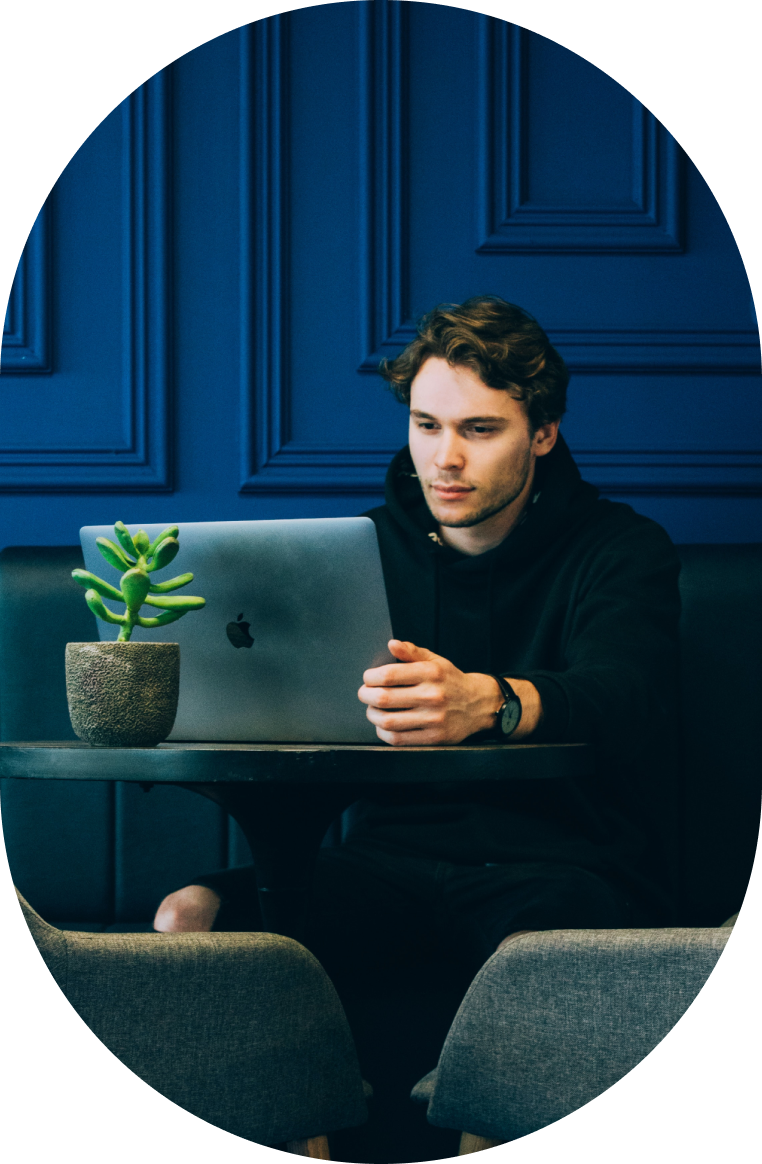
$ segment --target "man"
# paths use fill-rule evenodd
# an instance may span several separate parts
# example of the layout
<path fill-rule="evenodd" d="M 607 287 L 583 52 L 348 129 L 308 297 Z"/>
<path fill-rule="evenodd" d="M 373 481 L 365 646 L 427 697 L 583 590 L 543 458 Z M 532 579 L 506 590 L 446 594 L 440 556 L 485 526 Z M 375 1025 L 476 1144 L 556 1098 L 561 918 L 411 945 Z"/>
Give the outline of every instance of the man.
<path fill-rule="evenodd" d="M 469 975 L 509 936 L 531 929 L 600 928 L 663 923 L 669 917 L 669 851 L 674 763 L 672 734 L 678 614 L 678 558 L 664 530 L 628 507 L 599 499 L 596 489 L 583 481 L 559 432 L 568 378 L 563 362 L 536 321 L 521 309 L 492 296 L 437 308 L 421 321 L 417 337 L 397 359 L 382 364 L 381 372 L 410 409 L 409 446 L 396 456 L 388 472 L 385 505 L 369 513 L 377 528 L 395 640 L 389 646 L 398 663 L 367 670 L 358 693 L 380 738 L 392 746 L 455 743 L 471 738 L 537 742 L 588 742 L 596 746 L 597 770 L 584 780 L 509 781 L 475 789 L 445 783 L 432 789 L 390 788 L 382 799 L 356 805 L 344 844 L 322 851 L 315 882 L 311 945 L 338 984 L 454 948 Z M 164 899 L 154 922 L 158 930 L 257 928 L 253 872 L 245 869 L 209 875 Z"/>

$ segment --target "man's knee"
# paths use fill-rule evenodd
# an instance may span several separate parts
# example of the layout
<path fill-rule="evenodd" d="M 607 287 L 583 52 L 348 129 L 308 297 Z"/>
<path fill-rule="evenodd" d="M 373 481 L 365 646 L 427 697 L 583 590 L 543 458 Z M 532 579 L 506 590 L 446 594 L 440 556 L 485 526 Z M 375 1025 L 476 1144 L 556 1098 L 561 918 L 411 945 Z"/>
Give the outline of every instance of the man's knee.
<path fill-rule="evenodd" d="M 208 887 L 197 885 L 190 885 L 168 895 L 160 904 L 154 919 L 154 929 L 160 932 L 207 932 L 211 930 L 221 903 L 219 895 Z"/>

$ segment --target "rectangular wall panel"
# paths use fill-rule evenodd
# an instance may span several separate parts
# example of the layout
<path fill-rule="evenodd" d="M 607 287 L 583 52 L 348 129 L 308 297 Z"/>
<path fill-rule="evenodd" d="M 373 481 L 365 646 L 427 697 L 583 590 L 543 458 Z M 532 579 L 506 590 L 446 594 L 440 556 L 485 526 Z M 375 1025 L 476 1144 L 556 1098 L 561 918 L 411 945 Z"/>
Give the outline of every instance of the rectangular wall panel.
<path fill-rule="evenodd" d="M 676 375 L 668 370 L 661 374 L 650 370 L 645 374 L 634 371 L 626 375 L 580 373 L 572 383 L 564 431 L 582 475 L 608 493 L 723 495 L 762 495 L 762 395 L 759 390 L 759 377 L 722 373 Z M 596 430 L 591 434 L 588 417 L 595 416 Z M 735 407 L 728 411 L 723 402 L 733 397 Z"/>
<path fill-rule="evenodd" d="M 363 312 L 362 357 L 359 370 L 376 372 L 380 357 L 406 343 L 411 332 L 409 295 L 408 212 L 410 181 L 407 133 L 410 112 L 407 80 L 409 67 L 409 24 L 406 4 L 364 4 L 360 19 L 360 57 L 359 96 L 363 117 L 361 144 L 362 188 L 360 255 L 360 291 Z"/>
<path fill-rule="evenodd" d="M 479 229 L 478 250 L 482 253 L 659 253 L 682 251 L 680 151 L 674 140 L 645 108 L 603 72 L 558 45 L 501 20 L 480 18 L 478 75 L 480 83 Z"/>
<path fill-rule="evenodd" d="M 242 341 L 242 493 L 378 492 L 387 465 L 396 447 L 355 447 L 317 440 L 308 444 L 292 439 L 293 380 L 289 354 L 292 343 L 289 276 L 292 227 L 289 214 L 291 178 L 288 153 L 281 146 L 290 133 L 289 87 L 298 82 L 290 69 L 289 18 L 275 17 L 242 31 L 241 48 L 242 189 L 241 218 L 242 291 L 241 295 Z M 386 89 L 390 69 L 398 77 L 397 56 L 399 49 L 402 5 L 360 5 L 356 11 L 358 80 L 362 103 L 360 156 L 362 201 L 357 220 L 365 231 L 365 246 L 381 247 L 394 265 L 370 280 L 384 298 L 382 328 L 387 316 L 400 313 L 396 289 L 387 295 L 388 280 L 400 275 L 404 266 L 398 252 L 402 233 L 396 230 L 391 243 L 387 236 L 388 224 L 400 218 L 396 189 L 377 212 L 378 225 L 369 225 L 365 199 L 387 179 L 369 177 L 372 169 L 385 166 L 386 146 L 377 153 L 378 122 L 383 123 L 383 138 L 396 140 L 393 124 L 398 108 L 390 109 Z M 376 303 L 365 299 L 361 309 L 365 325 L 364 342 L 375 325 Z M 354 373 L 354 366 L 340 368 L 339 374 Z"/>
<path fill-rule="evenodd" d="M 50 304 L 50 275 L 48 245 L 48 207 L 44 206 L 33 226 L 20 260 L 12 287 L 3 329 L 0 374 L 44 374 L 51 371 Z"/>
<path fill-rule="evenodd" d="M 6 367 L 0 385 L 0 488 L 9 491 L 159 491 L 171 489 L 168 410 L 170 386 L 168 247 L 168 96 L 166 75 L 162 72 L 135 92 L 99 126 L 69 166 L 51 199 L 51 246 L 55 283 L 53 330 L 59 329 L 51 364 L 48 344 L 37 338 L 45 335 L 43 237 L 40 231 L 30 239 L 21 267 L 22 290 L 12 304 L 10 327 L 52 374 L 44 379 L 12 378 L 17 369 Z M 36 406 L 28 406 L 33 391 Z"/>

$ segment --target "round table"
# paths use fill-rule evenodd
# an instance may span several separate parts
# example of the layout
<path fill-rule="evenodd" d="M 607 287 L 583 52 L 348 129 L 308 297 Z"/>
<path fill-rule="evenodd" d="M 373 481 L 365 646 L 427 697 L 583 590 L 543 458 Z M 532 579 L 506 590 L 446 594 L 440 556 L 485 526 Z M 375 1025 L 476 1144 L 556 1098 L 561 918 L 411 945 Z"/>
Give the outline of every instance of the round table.
<path fill-rule="evenodd" d="M 265 929 L 298 938 L 303 934 L 312 875 L 320 844 L 330 823 L 353 802 L 391 784 L 452 785 L 510 780 L 567 779 L 589 774 L 593 764 L 594 751 L 584 744 L 489 744 L 395 748 L 384 745 L 168 742 L 153 748 L 96 747 L 77 741 L 15 741 L 0 744 L 0 778 L 130 781 L 146 785 L 169 782 L 193 790 L 222 805 L 240 824 L 250 844 L 256 870 L 260 907 Z"/>

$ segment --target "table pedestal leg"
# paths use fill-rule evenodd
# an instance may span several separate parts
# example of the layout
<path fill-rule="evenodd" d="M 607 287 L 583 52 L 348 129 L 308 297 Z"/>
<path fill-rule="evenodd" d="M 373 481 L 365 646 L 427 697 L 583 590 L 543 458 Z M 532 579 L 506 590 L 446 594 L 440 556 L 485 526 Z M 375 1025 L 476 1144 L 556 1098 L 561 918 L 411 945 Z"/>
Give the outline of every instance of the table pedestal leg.
<path fill-rule="evenodd" d="M 339 814 L 359 797 L 358 789 L 345 784 L 302 785 L 293 783 L 211 784 L 184 784 L 183 786 L 219 803 L 239 824 L 251 848 L 256 874 L 259 902 L 264 930 L 304 940 L 312 879 L 318 852 L 327 828 Z"/>

